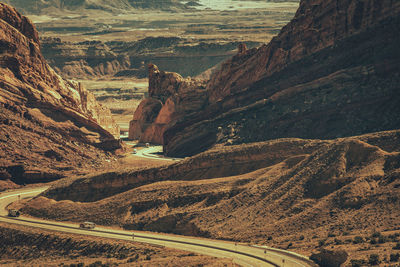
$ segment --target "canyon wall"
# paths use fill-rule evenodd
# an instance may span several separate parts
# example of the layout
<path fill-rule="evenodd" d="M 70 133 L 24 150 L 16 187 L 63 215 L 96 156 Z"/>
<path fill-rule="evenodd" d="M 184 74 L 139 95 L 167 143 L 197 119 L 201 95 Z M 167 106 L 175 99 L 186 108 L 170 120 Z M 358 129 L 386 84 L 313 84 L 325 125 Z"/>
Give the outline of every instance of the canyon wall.
<path fill-rule="evenodd" d="M 238 54 L 223 64 L 206 85 L 208 100 L 208 105 L 196 113 L 188 114 L 164 132 L 164 151 L 170 156 L 189 156 L 205 150 L 218 143 L 234 144 L 252 142 L 284 137 L 317 138 L 334 138 L 384 130 L 399 129 L 400 121 L 398 116 L 400 103 L 399 95 L 399 51 L 397 45 L 399 38 L 400 3 L 393 1 L 367 0 L 359 1 L 351 0 L 329 1 L 302 1 L 294 18 L 269 44 L 256 49 L 240 48 Z"/>
<path fill-rule="evenodd" d="M 185 77 L 190 76 L 194 77 L 211 68 L 230 57 L 237 43 L 233 42 L 221 44 L 197 42 L 189 39 L 174 37 L 148 37 L 140 40 L 127 42 L 123 41 L 110 41 L 106 42 L 98 41 L 67 42 L 60 39 L 60 38 L 41 38 L 42 48 L 42 53 L 52 67 L 64 77 L 69 78 L 91 79 L 102 77 L 127 77 L 146 78 L 148 74 L 147 69 L 147 65 L 151 63 L 155 64 L 164 70 L 171 72 L 177 72 Z M 43 32 L 60 31 L 61 34 L 63 29 L 54 29 L 50 26 L 42 25 L 40 29 Z M 255 46 L 260 44 L 255 42 L 247 42 L 251 46 Z"/>
<path fill-rule="evenodd" d="M 26 168 L 33 164 L 39 172 L 36 177 L 46 177 L 40 173 L 41 162 L 32 163 L 32 161 L 55 159 L 60 162 L 70 147 L 67 143 L 74 142 L 91 146 L 86 155 L 94 153 L 95 147 L 111 151 L 121 147 L 116 137 L 119 137 L 119 128 L 114 121 L 109 110 L 97 103 L 93 95 L 89 92 L 79 83 L 61 78 L 46 62 L 40 51 L 40 43 L 37 30 L 30 20 L 17 12 L 14 8 L 4 4 L 0 4 L 0 93 L 1 149 L 1 165 L 12 177 L 16 172 L 10 171 L 9 166 L 20 166 L 23 162 L 21 169 L 23 174 Z M 70 152 L 79 158 L 86 154 L 80 148 Z M 59 171 L 57 175 L 49 174 L 47 179 L 58 177 Z M 32 151 L 33 146 L 37 146 L 37 151 Z"/>

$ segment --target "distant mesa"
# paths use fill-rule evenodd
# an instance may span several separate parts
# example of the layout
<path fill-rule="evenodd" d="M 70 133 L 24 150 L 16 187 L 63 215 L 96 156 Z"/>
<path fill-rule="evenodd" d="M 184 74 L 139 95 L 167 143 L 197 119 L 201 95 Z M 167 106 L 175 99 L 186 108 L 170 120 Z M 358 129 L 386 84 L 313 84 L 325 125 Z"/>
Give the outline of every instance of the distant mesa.
<path fill-rule="evenodd" d="M 190 1 L 186 3 L 185 6 L 191 7 L 195 7 L 204 6 L 201 4 L 197 1 Z"/>
<path fill-rule="evenodd" d="M 59 10 L 80 11 L 83 9 L 88 9 L 101 10 L 111 12 L 125 12 L 130 9 L 138 8 L 145 9 L 161 9 L 184 8 L 184 5 L 177 0 L 131 0 L 127 1 L 123 0 L 83 0 L 77 1 L 55 0 L 44 0 L 40 1 L 34 0 L 5 0 L 4 2 L 14 6 L 25 13 L 30 14 L 45 14 L 47 10 Z"/>

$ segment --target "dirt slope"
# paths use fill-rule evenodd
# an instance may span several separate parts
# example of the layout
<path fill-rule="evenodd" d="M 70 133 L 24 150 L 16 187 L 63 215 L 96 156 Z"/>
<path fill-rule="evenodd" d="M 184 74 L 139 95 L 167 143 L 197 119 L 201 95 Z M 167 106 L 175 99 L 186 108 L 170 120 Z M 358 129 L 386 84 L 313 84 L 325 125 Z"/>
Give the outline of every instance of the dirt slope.
<path fill-rule="evenodd" d="M 98 201 L 86 203 L 73 202 L 69 200 L 57 201 L 42 197 L 29 201 L 23 208 L 23 212 L 36 216 L 60 220 L 81 221 L 83 218 L 107 225 L 118 225 L 130 229 L 138 229 L 204 236 L 265 244 L 269 236 L 274 238 L 268 243 L 283 247 L 296 240 L 296 250 L 309 253 L 318 246 L 319 240 L 334 236 L 342 236 L 344 232 L 368 236 L 373 229 L 381 231 L 396 230 L 400 229 L 400 214 L 398 209 L 400 192 L 400 152 L 400 131 L 392 131 L 322 142 L 318 140 L 318 145 L 309 146 L 311 141 L 286 142 L 284 146 L 258 146 L 268 148 L 270 154 L 283 156 L 275 161 L 266 161 L 246 173 L 227 177 L 228 172 L 217 172 L 222 178 L 215 178 L 211 175 L 192 175 L 177 181 L 180 174 L 185 177 L 185 172 L 176 172 L 165 181 L 163 176 L 166 170 L 154 171 L 159 179 L 145 185 L 138 184 L 135 188 Z M 234 146 L 243 156 L 257 146 Z M 108 190 L 114 175 L 109 175 L 108 179 L 104 176 L 104 193 Z M 287 152 L 293 148 L 303 148 L 310 146 L 310 150 L 300 153 Z M 233 151 L 229 150 L 225 152 L 209 152 L 209 156 L 215 153 L 222 159 Z M 195 169 L 194 159 L 180 163 Z M 84 182 L 94 185 L 97 177 L 91 177 Z M 219 167 L 219 162 L 211 158 L 208 163 Z M 54 194 L 61 189 L 55 188 L 46 194 Z M 132 174 L 126 174 L 126 182 Z M 355 257 L 361 253 L 352 252 Z M 119 174 L 121 184 L 123 175 Z M 69 188 L 75 188 L 72 182 Z"/>
<path fill-rule="evenodd" d="M 130 242 L 112 240 L 100 238 L 76 235 L 56 233 L 55 232 L 31 229 L 19 226 L 7 225 L 0 225 L 0 233 L 2 244 L 0 251 L 0 264 L 10 266 L 19 266 L 23 265 L 36 266 L 58 266 L 67 264 L 72 266 L 173 266 L 233 266 L 231 261 L 226 259 L 217 259 L 205 256 L 199 256 L 192 253 L 187 253 L 159 247 Z"/>

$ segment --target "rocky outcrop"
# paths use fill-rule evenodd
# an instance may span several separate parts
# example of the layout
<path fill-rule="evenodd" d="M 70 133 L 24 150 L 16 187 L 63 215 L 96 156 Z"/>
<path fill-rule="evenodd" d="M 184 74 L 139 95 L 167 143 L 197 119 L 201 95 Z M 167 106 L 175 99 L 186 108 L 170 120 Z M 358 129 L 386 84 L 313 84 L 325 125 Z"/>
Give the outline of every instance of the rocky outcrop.
<path fill-rule="evenodd" d="M 264 77 L 280 71 L 290 64 L 325 48 L 333 46 L 343 39 L 370 29 L 383 20 L 398 16 L 399 10 L 399 4 L 389 0 L 365 0 L 361 1 L 349 0 L 329 1 L 313 0 L 311 1 L 301 1 L 298 11 L 292 21 L 282 29 L 280 33 L 267 45 L 263 46 L 256 50 L 250 50 L 246 52 L 241 51 L 229 61 L 225 63 L 221 69 L 208 84 L 207 88 L 210 92 L 210 102 L 215 102 L 227 96 L 248 89 L 245 88 Z"/>
<path fill-rule="evenodd" d="M 4 4 L 0 6 L 3 21 L 0 26 L 0 33 L 2 46 L 1 67 L 1 76 L 3 85 L 3 89 L 1 95 L 3 99 L 12 98 L 16 95 L 21 97 L 19 102 L 29 106 L 46 106 L 54 109 L 72 117 L 81 123 L 85 123 L 101 132 L 105 136 L 112 137 L 109 132 L 115 135 L 119 134 L 118 128 L 111 118 L 111 113 L 96 102 L 92 94 L 79 84 L 71 81 L 64 80 L 48 66 L 40 51 L 40 45 L 37 32 L 32 23 L 27 18 L 22 16 L 14 9 Z M 101 126 L 105 128 L 109 131 L 104 131 Z M 2 103 L 8 103 L 5 99 Z"/>
<path fill-rule="evenodd" d="M 86 79 L 95 77 L 112 76 L 127 70 L 131 67 L 131 62 L 128 55 L 114 52 L 110 46 L 99 41 L 87 41 L 76 43 L 62 42 L 60 38 L 42 38 L 42 53 L 48 61 L 51 66 L 65 77 L 70 78 L 77 78 Z"/>
<path fill-rule="evenodd" d="M 259 48 L 247 50 L 241 46 L 237 55 L 222 65 L 207 84 L 209 106 L 169 128 L 164 135 L 164 151 L 170 156 L 189 156 L 205 150 L 217 143 L 236 143 L 251 142 L 284 137 L 317 138 L 332 138 L 355 135 L 383 130 L 399 129 L 400 125 L 398 114 L 400 105 L 399 92 L 399 53 L 396 45 L 399 41 L 398 33 L 400 25 L 400 3 L 391 1 L 369 0 L 358 1 L 352 0 L 328 1 L 315 0 L 302 2 L 294 18 L 270 43 Z"/>
<path fill-rule="evenodd" d="M 177 72 L 185 77 L 189 76 L 194 77 L 226 60 L 233 55 L 232 50 L 237 46 L 237 42 L 221 43 L 197 43 L 197 40 L 192 40 L 175 37 L 149 37 L 135 41 L 126 42 L 124 41 L 111 41 L 107 42 L 95 41 L 69 42 L 59 38 L 45 37 L 41 39 L 42 53 L 52 67 L 65 78 L 78 78 L 85 79 L 103 77 L 125 77 L 148 78 L 148 73 L 147 66 L 150 62 L 156 64 L 161 69 L 171 72 Z M 259 42 L 246 42 L 249 47 L 260 46 Z M 94 31 L 100 31 L 104 29 L 91 29 Z M 43 26 L 44 31 L 47 29 Z"/>
<path fill-rule="evenodd" d="M 192 112 L 198 111 L 201 107 L 205 105 L 207 98 L 204 83 L 200 80 L 189 78 L 184 78 L 176 73 L 160 71 L 156 65 L 149 64 L 149 98 L 143 100 L 135 112 L 134 117 L 130 124 L 129 139 L 138 139 L 143 142 L 148 142 L 162 144 L 164 132 L 172 126 L 176 122 Z"/>
<path fill-rule="evenodd" d="M 158 114 L 162 107 L 162 102 L 158 100 L 151 98 L 147 98 L 140 103 L 134 114 L 133 120 L 130 122 L 129 133 L 129 139 L 140 139 L 144 132 L 156 119 Z"/>
<path fill-rule="evenodd" d="M 0 4 L 0 118 L 2 130 L 1 139 L 8 144 L 1 147 L 1 168 L 12 162 L 22 161 L 30 165 L 30 159 L 35 159 L 34 153 L 23 153 L 25 158 L 19 158 L 18 149 L 23 143 L 19 141 L 14 143 L 10 139 L 27 139 L 23 142 L 31 141 L 31 146 L 35 143 L 48 146 L 44 146 L 39 149 L 46 159 L 45 150 L 51 149 L 52 145 L 57 146 L 57 151 L 59 151 L 57 143 L 68 142 L 78 142 L 82 144 L 102 147 L 102 143 L 106 144 L 106 150 L 120 148 L 119 142 L 114 138 L 119 135 L 119 129 L 113 119 L 109 110 L 97 103 L 93 95 L 77 82 L 65 80 L 58 75 L 46 62 L 41 53 L 38 33 L 29 19 L 21 15 L 13 8 L 5 4 Z M 43 139 L 36 140 L 36 135 L 43 135 Z M 40 177 L 44 174 L 32 174 L 31 177 Z M 53 175 L 48 175 L 48 179 L 52 179 Z M 38 167 L 40 171 L 40 164 L 36 163 Z M 14 154 L 8 153 L 14 150 Z M 111 147 L 110 143 L 115 143 Z M 60 138 L 65 140 L 56 140 Z"/>

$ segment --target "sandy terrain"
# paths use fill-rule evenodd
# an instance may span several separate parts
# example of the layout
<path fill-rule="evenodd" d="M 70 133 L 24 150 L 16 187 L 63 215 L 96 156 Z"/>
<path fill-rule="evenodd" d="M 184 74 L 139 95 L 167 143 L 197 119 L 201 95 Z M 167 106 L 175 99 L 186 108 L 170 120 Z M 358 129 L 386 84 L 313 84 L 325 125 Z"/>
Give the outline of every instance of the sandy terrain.
<path fill-rule="evenodd" d="M 156 169 L 103 174 L 86 178 L 82 180 L 62 181 L 54 189 L 58 198 L 70 199 L 79 196 L 84 200 L 86 191 L 88 196 L 97 197 L 97 201 L 73 202 L 69 200 L 56 201 L 41 197 L 26 203 L 23 212 L 50 219 L 71 221 L 92 220 L 104 225 L 113 225 L 130 229 L 138 229 L 243 241 L 261 245 L 269 245 L 310 255 L 320 249 L 345 249 L 349 256 L 348 262 L 359 259 L 368 260 L 369 255 L 376 253 L 388 262 L 391 254 L 395 253 L 400 231 L 398 204 L 398 158 L 399 154 L 398 131 L 393 131 L 331 141 L 307 140 L 277 140 L 257 144 L 236 146 L 213 150 L 175 164 Z M 122 192 L 118 187 L 122 180 L 125 184 L 126 191 L 106 197 L 108 191 Z M 101 181 L 107 181 L 108 189 L 98 189 Z M 252 168 L 244 162 L 250 159 L 255 163 Z M 233 161 L 226 161 L 226 157 Z"/>
<path fill-rule="evenodd" d="M 0 249 L 0 265 L 9 266 L 19 266 L 23 265 L 36 266 L 200 266 L 236 266 L 228 259 L 218 259 L 211 257 L 197 255 L 193 253 L 183 252 L 171 249 L 132 242 L 117 241 L 104 238 L 91 237 L 71 234 L 63 234 L 50 231 L 38 230 L 20 226 L 0 224 L 0 236 L 2 241 L 2 245 Z"/>

